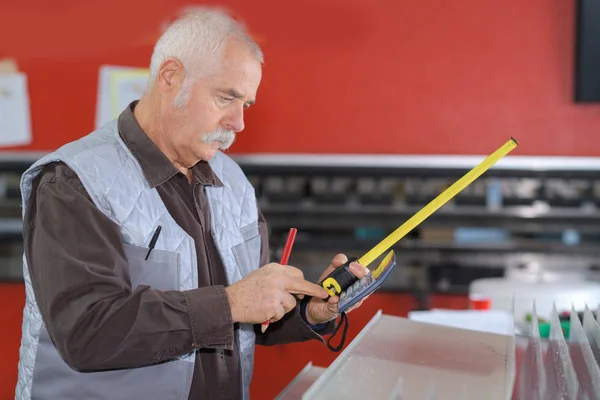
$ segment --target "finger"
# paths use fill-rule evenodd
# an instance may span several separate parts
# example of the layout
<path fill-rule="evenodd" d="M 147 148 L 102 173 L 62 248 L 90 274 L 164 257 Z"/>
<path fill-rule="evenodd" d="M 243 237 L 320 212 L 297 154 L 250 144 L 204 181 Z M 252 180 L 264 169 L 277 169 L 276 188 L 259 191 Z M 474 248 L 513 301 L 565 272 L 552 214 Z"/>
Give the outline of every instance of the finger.
<path fill-rule="evenodd" d="M 355 309 L 360 307 L 363 303 L 363 302 L 367 300 L 371 294 L 370 294 L 366 296 L 354 305 L 349 308 L 348 311 L 349 312 Z"/>
<path fill-rule="evenodd" d="M 286 268 L 282 269 L 284 275 L 289 279 L 295 280 L 299 280 L 304 281 L 304 275 L 302 271 L 298 268 L 291 266 L 281 266 Z M 304 298 L 304 294 L 302 293 L 295 293 L 300 300 Z M 294 292 L 289 292 L 292 293 Z"/>
<path fill-rule="evenodd" d="M 323 280 L 324 279 L 336 269 L 330 265 L 330 266 L 326 268 L 326 269 L 321 275 L 319 278 L 319 282 Z"/>
<path fill-rule="evenodd" d="M 335 270 L 335 269 L 340 267 L 346 263 L 348 259 L 345 255 L 340 253 L 333 258 L 331 263 L 321 275 L 319 279 L 319 281 L 321 281 Z"/>
<path fill-rule="evenodd" d="M 338 268 L 345 264 L 348 260 L 347 256 L 343 255 L 345 254 L 339 253 L 341 254 L 337 254 L 333 259 L 331 263 L 331 266 L 334 268 Z"/>
<path fill-rule="evenodd" d="M 352 262 L 349 266 L 350 271 L 359 279 L 365 276 L 369 271 L 367 268 L 361 265 L 356 262 Z"/>
<path fill-rule="evenodd" d="M 282 270 L 284 274 L 295 279 L 304 279 L 304 275 L 302 271 L 299 268 L 291 266 L 287 265 L 289 266 L 283 266 Z"/>
<path fill-rule="evenodd" d="M 285 288 L 289 293 L 294 294 L 301 294 L 319 298 L 324 299 L 328 297 L 327 291 L 322 287 L 316 284 L 303 280 L 290 280 Z"/>
<path fill-rule="evenodd" d="M 351 312 L 353 310 L 360 307 L 365 299 L 363 299 L 361 300 L 352 306 L 348 308 L 347 312 Z"/>
<path fill-rule="evenodd" d="M 283 307 L 284 306 L 279 305 L 275 310 L 275 314 L 270 320 L 270 322 L 274 322 L 273 323 L 281 319 L 285 315 L 285 311 Z"/>
<path fill-rule="evenodd" d="M 331 318 L 335 318 L 339 313 L 339 297 L 335 296 L 333 296 L 328 300 L 327 305 L 327 310 L 330 315 Z"/>
<path fill-rule="evenodd" d="M 287 313 L 296 307 L 297 303 L 296 298 L 290 294 L 285 294 L 281 302 L 281 304 L 283 307 L 285 313 Z"/>

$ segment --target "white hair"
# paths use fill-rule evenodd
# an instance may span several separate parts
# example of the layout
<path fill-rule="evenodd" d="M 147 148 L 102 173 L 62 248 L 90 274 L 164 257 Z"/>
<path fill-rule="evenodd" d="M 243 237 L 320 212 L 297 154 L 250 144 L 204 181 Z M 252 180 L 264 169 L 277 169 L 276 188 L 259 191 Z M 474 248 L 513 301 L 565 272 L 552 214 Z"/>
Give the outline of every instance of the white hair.
<path fill-rule="evenodd" d="M 197 6 L 186 10 L 184 15 L 175 20 L 164 32 L 155 45 L 150 64 L 148 82 L 149 88 L 153 85 L 161 65 L 169 57 L 177 58 L 184 65 L 185 75 L 184 86 L 175 100 L 175 106 L 183 106 L 187 101 L 188 90 L 193 80 L 205 74 L 209 74 L 220 63 L 225 45 L 229 39 L 235 39 L 245 45 L 251 53 L 260 63 L 264 63 L 263 53 L 258 45 L 250 36 L 241 22 L 235 20 L 221 9 Z"/>

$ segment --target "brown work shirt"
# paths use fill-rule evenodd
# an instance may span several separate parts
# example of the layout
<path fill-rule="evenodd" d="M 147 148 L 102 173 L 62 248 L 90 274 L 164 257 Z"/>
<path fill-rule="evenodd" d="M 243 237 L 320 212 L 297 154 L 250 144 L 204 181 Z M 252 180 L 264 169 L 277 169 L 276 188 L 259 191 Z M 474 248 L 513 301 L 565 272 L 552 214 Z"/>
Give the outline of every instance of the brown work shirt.
<path fill-rule="evenodd" d="M 195 241 L 198 270 L 198 289 L 183 292 L 150 290 L 148 286 L 131 287 L 126 259 L 119 226 L 97 209 L 75 173 L 63 163 L 48 164 L 35 179 L 23 226 L 25 253 L 38 306 L 50 336 L 62 357 L 75 369 L 85 371 L 138 367 L 154 363 L 165 354 L 182 355 L 194 350 L 193 343 L 197 342 L 195 370 L 189 399 L 240 399 L 240 369 L 235 332 L 237 325 L 232 323 L 230 307 L 225 293 L 226 279 L 224 269 L 210 232 L 210 213 L 204 187 L 223 185 L 207 162 L 202 161 L 193 167 L 191 181 L 174 166 L 143 131 L 136 120 L 133 111 L 137 102 L 133 102 L 119 117 L 118 127 L 121 138 L 140 164 L 149 186 L 156 189 L 172 217 Z M 297 307 L 281 320 L 271 325 L 264 335 L 256 325 L 257 344 L 269 345 L 322 338 L 305 323 Z M 262 243 L 261 265 L 269 263 L 269 246 L 267 225 L 261 213 L 257 210 Z M 332 331 L 331 323 L 322 333 Z"/>

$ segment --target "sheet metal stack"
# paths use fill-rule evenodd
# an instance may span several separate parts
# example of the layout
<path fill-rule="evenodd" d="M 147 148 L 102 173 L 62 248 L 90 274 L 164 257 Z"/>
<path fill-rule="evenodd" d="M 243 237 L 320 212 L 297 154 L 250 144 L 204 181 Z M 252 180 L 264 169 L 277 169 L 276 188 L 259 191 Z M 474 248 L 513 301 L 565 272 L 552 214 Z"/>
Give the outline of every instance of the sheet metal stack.
<path fill-rule="evenodd" d="M 553 308 L 548 339 L 541 337 L 534 303 L 530 335 L 505 335 L 474 331 L 420 322 L 378 313 L 327 369 L 309 364 L 280 395 L 277 399 L 330 399 L 334 398 L 357 399 L 418 399 L 437 400 L 441 399 L 576 400 L 600 400 L 600 326 L 590 309 L 586 307 L 582 319 L 575 309 L 571 311 L 569 333 L 565 335 L 557 309 Z"/>
<path fill-rule="evenodd" d="M 527 340 L 526 352 L 520 367 L 519 379 L 517 383 L 518 391 L 517 399 L 527 399 L 538 400 L 555 399 L 574 400 L 583 399 L 596 400 L 600 399 L 600 327 L 589 308 L 585 309 L 582 322 L 576 310 L 571 311 L 568 341 L 565 337 L 556 307 L 553 311 L 549 340 L 544 340 L 540 338 L 537 318 L 534 306 L 534 316 L 531 336 Z"/>

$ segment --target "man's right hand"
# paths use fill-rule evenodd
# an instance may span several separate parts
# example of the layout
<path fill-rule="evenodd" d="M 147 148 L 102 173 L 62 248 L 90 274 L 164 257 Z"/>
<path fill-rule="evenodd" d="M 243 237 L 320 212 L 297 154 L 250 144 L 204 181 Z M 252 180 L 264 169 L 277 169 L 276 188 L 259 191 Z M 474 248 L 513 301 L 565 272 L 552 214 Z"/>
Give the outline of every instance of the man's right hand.
<path fill-rule="evenodd" d="M 254 324 L 266 321 L 274 322 L 279 320 L 288 312 L 294 309 L 296 305 L 296 298 L 292 295 L 297 295 L 300 299 L 305 295 L 325 299 L 328 295 L 325 289 L 318 285 L 305 280 L 302 271 L 297 268 L 287 265 L 282 265 L 275 263 L 270 263 L 260 268 L 234 284 L 225 289 L 230 305 L 233 322 L 250 323 Z"/>

